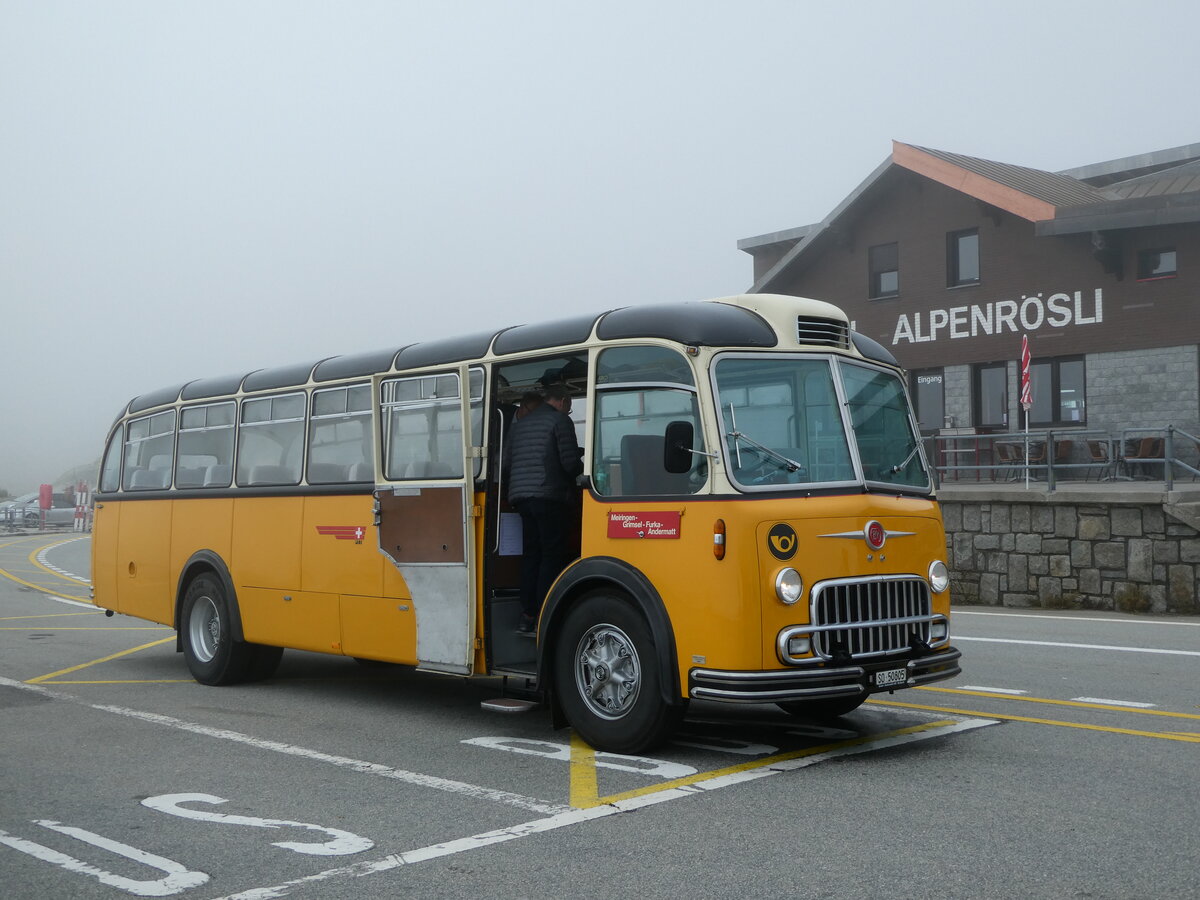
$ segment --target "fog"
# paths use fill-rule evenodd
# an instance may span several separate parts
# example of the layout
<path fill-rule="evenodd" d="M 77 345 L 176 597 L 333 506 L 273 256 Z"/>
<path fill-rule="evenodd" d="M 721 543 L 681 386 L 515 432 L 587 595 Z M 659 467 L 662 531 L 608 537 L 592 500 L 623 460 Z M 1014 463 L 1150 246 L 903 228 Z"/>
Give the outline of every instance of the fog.
<path fill-rule="evenodd" d="M 1200 141 L 1194 47 L 1200 7 L 1190 2 L 855 3 L 565 2 L 16 2 L 0 0 L 0 487 L 17 494 L 98 458 L 108 425 L 131 396 L 182 381 L 629 305 L 722 296 L 751 285 L 751 261 L 736 240 L 819 221 L 890 154 L 892 140 L 1053 170 Z"/>

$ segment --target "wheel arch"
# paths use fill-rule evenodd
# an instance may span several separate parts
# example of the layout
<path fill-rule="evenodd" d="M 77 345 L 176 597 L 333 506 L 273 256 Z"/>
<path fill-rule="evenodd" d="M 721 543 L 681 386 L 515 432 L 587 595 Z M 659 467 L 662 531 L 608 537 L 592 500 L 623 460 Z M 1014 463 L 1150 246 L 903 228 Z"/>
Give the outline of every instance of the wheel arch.
<path fill-rule="evenodd" d="M 555 695 L 552 654 L 567 615 L 582 597 L 593 590 L 605 588 L 618 591 L 627 597 L 648 623 L 657 653 L 654 663 L 658 669 L 660 693 L 668 705 L 680 705 L 682 697 L 673 627 L 660 594 L 643 572 L 623 561 L 609 557 L 592 557 L 577 562 L 566 569 L 551 588 L 539 622 L 538 661 L 538 687 Z"/>
<path fill-rule="evenodd" d="M 181 569 L 177 584 L 173 620 L 176 631 L 176 652 L 182 652 L 182 638 L 181 619 L 183 600 L 193 579 L 202 574 L 212 574 L 219 580 L 228 600 L 231 630 L 235 641 L 245 641 L 236 591 L 227 566 L 222 558 L 216 552 L 205 549 L 194 552 Z"/>

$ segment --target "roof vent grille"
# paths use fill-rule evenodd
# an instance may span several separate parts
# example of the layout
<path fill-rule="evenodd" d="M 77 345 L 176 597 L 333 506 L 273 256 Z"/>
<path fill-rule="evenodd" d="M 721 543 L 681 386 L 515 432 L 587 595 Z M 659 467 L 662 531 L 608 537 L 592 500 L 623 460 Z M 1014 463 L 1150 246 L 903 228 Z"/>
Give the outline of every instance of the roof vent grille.
<path fill-rule="evenodd" d="M 797 339 L 799 344 L 817 345 L 834 347 L 845 349 L 849 349 L 849 325 L 844 321 L 822 318 L 797 317 Z"/>

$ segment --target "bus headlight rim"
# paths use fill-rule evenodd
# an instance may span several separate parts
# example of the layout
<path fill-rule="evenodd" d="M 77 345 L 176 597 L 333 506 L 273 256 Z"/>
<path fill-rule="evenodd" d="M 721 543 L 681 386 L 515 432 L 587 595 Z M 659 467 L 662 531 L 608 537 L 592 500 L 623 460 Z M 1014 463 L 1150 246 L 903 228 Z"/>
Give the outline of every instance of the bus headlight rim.
<path fill-rule="evenodd" d="M 949 585 L 950 578 L 947 566 L 942 560 L 935 560 L 929 565 L 928 578 L 930 588 L 935 594 L 940 594 L 946 591 Z"/>
<path fill-rule="evenodd" d="M 791 567 L 785 567 L 777 573 L 774 586 L 777 598 L 786 605 L 793 605 L 800 599 L 804 591 L 804 582 L 797 570 Z"/>

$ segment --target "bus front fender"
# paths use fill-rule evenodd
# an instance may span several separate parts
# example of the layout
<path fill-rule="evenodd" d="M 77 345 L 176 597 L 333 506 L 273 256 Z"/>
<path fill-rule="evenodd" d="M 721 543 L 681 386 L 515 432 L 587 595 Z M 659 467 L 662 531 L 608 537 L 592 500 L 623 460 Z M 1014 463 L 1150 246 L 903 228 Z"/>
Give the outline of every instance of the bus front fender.
<path fill-rule="evenodd" d="M 621 560 L 609 557 L 593 557 L 576 561 L 565 570 L 551 587 L 539 623 L 538 660 L 538 688 L 554 693 L 553 676 L 553 654 L 563 622 L 576 601 L 593 590 L 608 589 L 620 594 L 640 612 L 648 623 L 657 653 L 655 664 L 658 668 L 659 682 L 662 698 L 667 705 L 678 705 L 682 698 L 673 627 L 661 597 L 652 583 L 641 571 Z"/>

